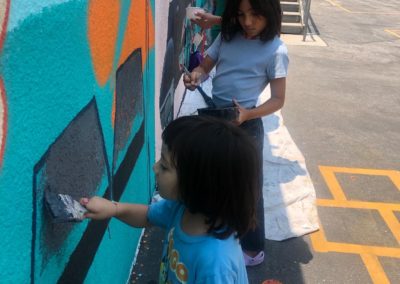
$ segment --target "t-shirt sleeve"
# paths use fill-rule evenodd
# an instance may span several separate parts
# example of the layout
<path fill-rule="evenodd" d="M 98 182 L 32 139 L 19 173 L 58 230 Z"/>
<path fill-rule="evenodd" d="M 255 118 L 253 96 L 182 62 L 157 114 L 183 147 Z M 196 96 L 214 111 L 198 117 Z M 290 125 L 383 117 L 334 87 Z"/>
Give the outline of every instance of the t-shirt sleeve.
<path fill-rule="evenodd" d="M 269 80 L 287 77 L 288 71 L 289 60 L 288 55 L 287 48 L 285 45 L 281 45 L 276 51 L 273 55 L 273 57 L 270 62 L 267 69 L 267 73 Z"/>
<path fill-rule="evenodd" d="M 215 62 L 218 60 L 220 47 L 221 45 L 221 34 L 219 34 L 209 48 L 207 49 L 206 54 L 207 55 Z"/>
<path fill-rule="evenodd" d="M 173 218 L 177 211 L 179 207 L 179 203 L 175 201 L 172 201 L 163 199 L 150 205 L 149 208 L 147 215 L 148 221 L 153 225 L 160 226 L 158 227 L 166 228 L 170 227 L 171 223 L 173 220 Z"/>

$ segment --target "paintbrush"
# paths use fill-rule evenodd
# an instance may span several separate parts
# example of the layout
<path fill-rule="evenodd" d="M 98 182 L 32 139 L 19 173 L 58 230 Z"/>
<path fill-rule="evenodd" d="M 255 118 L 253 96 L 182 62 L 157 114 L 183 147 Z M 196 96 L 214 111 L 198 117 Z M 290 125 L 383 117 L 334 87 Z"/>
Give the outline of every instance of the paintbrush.
<path fill-rule="evenodd" d="M 50 214 L 54 223 L 76 222 L 80 222 L 84 219 L 84 215 L 87 211 L 87 209 L 81 205 L 78 201 L 74 200 L 70 195 L 54 193 L 46 190 L 45 197 L 45 206 Z"/>
<path fill-rule="evenodd" d="M 216 106 L 213 101 L 212 98 L 207 95 L 203 89 L 199 86 L 196 87 L 200 94 L 203 98 L 205 102 L 209 107 L 216 108 Z M 191 73 L 190 72 L 186 67 L 184 64 L 180 64 L 180 66 L 183 72 L 190 77 L 191 77 Z"/>

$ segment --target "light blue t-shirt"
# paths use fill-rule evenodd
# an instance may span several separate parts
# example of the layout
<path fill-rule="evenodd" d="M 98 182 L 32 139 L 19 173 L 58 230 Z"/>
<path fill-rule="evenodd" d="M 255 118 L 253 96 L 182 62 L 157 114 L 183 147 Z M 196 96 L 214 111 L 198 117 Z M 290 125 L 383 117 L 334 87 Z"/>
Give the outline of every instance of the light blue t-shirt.
<path fill-rule="evenodd" d="M 246 39 L 241 33 L 237 33 L 232 40 L 228 42 L 221 40 L 221 33 L 207 50 L 207 54 L 216 64 L 216 73 L 212 83 L 213 87 L 212 92 L 213 101 L 218 106 L 222 106 L 231 105 L 234 98 L 243 106 L 247 108 L 254 107 L 261 93 L 267 85 L 273 79 L 282 78 L 287 76 L 288 63 L 289 63 L 286 46 L 278 36 L 269 41 L 265 42 L 258 39 Z"/>
<path fill-rule="evenodd" d="M 228 239 L 221 240 L 209 235 L 197 236 L 192 236 L 185 233 L 181 228 L 182 218 L 185 208 L 182 204 L 174 201 L 162 200 L 150 205 L 148 212 L 148 219 L 151 224 L 159 226 L 167 230 L 167 238 L 164 244 L 163 256 L 161 262 L 159 283 L 166 283 L 227 284 L 248 284 L 248 279 L 241 248 L 238 240 L 232 234 Z"/>

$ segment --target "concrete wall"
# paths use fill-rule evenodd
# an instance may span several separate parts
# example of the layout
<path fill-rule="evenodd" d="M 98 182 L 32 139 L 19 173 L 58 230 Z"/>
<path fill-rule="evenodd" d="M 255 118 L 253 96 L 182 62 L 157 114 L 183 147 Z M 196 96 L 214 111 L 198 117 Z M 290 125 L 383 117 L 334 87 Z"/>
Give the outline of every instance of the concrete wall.
<path fill-rule="evenodd" d="M 67 193 L 75 197 L 97 195 L 109 197 L 112 193 L 114 200 L 147 203 L 154 187 L 151 165 L 154 161 L 155 127 L 155 99 L 154 95 L 155 61 L 154 20 L 155 0 L 0 0 L 0 245 L 0 283 L 124 283 L 128 278 L 141 230 L 131 228 L 116 220 L 55 225 L 44 207 L 43 198 L 45 192 Z"/>

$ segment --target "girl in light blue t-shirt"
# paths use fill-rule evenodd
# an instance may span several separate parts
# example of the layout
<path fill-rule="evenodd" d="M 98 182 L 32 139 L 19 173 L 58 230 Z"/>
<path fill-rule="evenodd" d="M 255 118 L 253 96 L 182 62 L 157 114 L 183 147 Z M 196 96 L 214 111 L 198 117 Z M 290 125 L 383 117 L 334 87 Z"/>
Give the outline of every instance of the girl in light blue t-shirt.
<path fill-rule="evenodd" d="M 212 97 L 214 104 L 218 107 L 237 106 L 240 113 L 234 122 L 253 136 L 258 146 L 259 154 L 262 158 L 263 140 L 264 132 L 261 118 L 282 108 L 285 98 L 285 91 L 288 62 L 287 49 L 284 43 L 279 39 L 282 17 L 282 13 L 279 0 L 233 0 L 226 2 L 226 7 L 221 19 L 221 33 L 207 51 L 205 58 L 199 66 L 193 70 L 190 75 L 185 75 L 183 79 L 185 86 L 192 91 L 206 78 L 211 70 L 216 66 L 216 73 L 213 79 Z M 262 182 L 260 182 L 260 197 L 257 207 L 258 225 L 256 229 L 247 233 L 241 241 L 245 261 L 248 266 L 258 265 L 264 261 L 264 214 L 262 192 Z M 271 91 L 271 97 L 265 102 L 257 106 L 258 97 L 269 83 Z M 195 22 L 200 25 L 212 20 L 216 23 L 218 21 L 203 12 Z M 261 169 L 260 181 L 262 181 L 262 173 Z M 262 162 L 259 167 L 262 169 Z"/>

